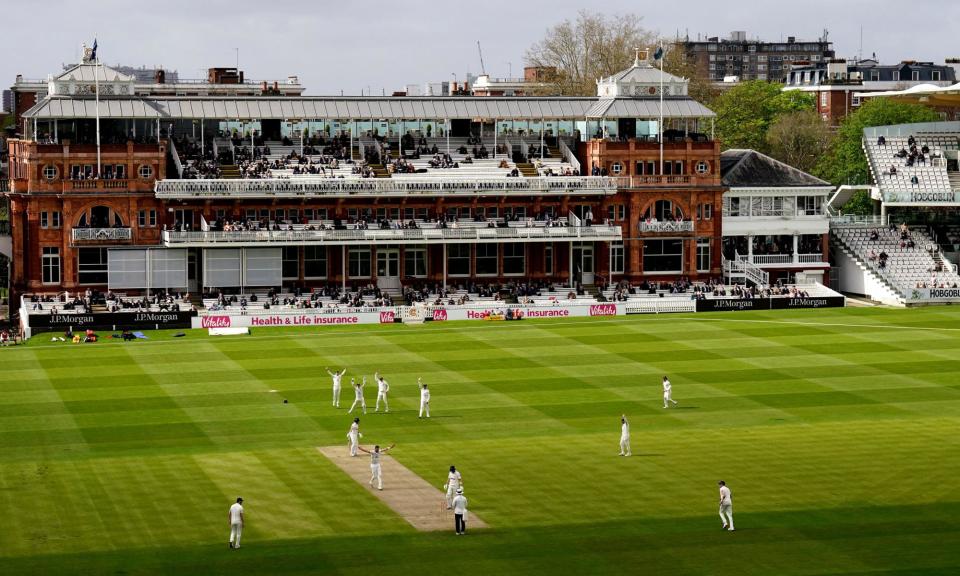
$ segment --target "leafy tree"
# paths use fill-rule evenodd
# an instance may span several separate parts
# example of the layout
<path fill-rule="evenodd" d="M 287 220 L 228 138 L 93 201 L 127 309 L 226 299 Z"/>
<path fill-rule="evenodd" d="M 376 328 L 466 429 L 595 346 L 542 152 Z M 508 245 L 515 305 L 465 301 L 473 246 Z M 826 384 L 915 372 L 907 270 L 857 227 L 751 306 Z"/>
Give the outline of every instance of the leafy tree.
<path fill-rule="evenodd" d="M 765 153 L 769 152 L 767 141 L 767 133 L 771 125 L 780 115 L 814 108 L 814 95 L 798 91 L 783 91 L 781 85 L 765 81 L 748 81 L 740 84 L 722 93 L 713 103 L 712 109 L 717 113 L 716 126 L 717 136 L 725 149 L 738 148 L 754 149 Z"/>
<path fill-rule="evenodd" d="M 609 76 L 630 66 L 634 59 L 636 48 L 653 46 L 655 36 L 641 26 L 641 17 L 634 14 L 613 15 L 609 16 L 584 10 L 579 12 L 575 21 L 566 20 L 547 30 L 545 37 L 527 50 L 526 59 L 528 65 L 556 70 L 543 93 L 568 96 L 596 96 L 596 82 L 598 78 Z"/>
<path fill-rule="evenodd" d="M 794 167 L 807 172 L 812 172 L 829 146 L 832 139 L 832 133 L 828 125 L 815 110 L 807 109 L 780 114 L 767 130 L 766 139 L 770 155 Z"/>
<path fill-rule="evenodd" d="M 836 185 L 847 184 L 869 184 L 869 170 L 867 160 L 862 148 L 863 130 L 868 127 L 936 121 L 940 118 L 935 111 L 922 105 L 897 101 L 886 98 L 871 98 L 863 103 L 858 110 L 844 119 L 830 149 L 817 165 L 816 174 Z"/>

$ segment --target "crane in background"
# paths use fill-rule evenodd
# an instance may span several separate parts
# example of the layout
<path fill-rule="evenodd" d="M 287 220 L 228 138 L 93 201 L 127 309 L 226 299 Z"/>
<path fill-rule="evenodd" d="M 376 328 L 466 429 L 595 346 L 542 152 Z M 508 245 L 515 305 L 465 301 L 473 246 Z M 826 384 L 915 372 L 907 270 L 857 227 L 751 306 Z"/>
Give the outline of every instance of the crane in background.
<path fill-rule="evenodd" d="M 480 61 L 481 67 L 481 71 L 483 75 L 486 75 L 485 67 L 483 59 L 482 50 L 481 45 L 479 40 L 478 39 L 477 44 Z"/>

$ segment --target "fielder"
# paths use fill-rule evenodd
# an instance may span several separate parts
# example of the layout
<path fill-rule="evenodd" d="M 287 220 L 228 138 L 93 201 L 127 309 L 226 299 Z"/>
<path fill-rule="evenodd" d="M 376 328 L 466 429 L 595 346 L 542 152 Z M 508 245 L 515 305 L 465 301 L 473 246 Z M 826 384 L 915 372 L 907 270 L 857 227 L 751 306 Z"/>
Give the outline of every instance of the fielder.
<path fill-rule="evenodd" d="M 619 455 L 628 457 L 631 456 L 630 440 L 630 429 L 628 421 L 624 413 L 621 418 L 621 427 L 620 450 Z"/>
<path fill-rule="evenodd" d="M 241 535 L 244 521 L 242 504 L 243 498 L 238 497 L 235 503 L 229 509 L 228 515 L 230 526 L 230 532 L 229 545 L 231 549 L 238 549 L 240 546 Z"/>
<path fill-rule="evenodd" d="M 351 457 L 356 457 L 357 455 L 358 444 L 359 438 L 362 438 L 362 433 L 359 432 L 359 418 L 355 418 L 347 435 L 349 452 Z"/>
<path fill-rule="evenodd" d="M 361 383 L 357 384 L 354 378 L 351 378 L 351 384 L 355 392 L 355 399 L 348 413 L 352 413 L 353 410 L 359 403 L 362 409 L 362 413 L 366 415 L 366 406 L 363 391 L 363 389 L 366 384 L 366 379 L 364 375 Z"/>
<path fill-rule="evenodd" d="M 672 399 L 672 386 L 670 381 L 667 376 L 664 376 L 662 381 L 663 389 L 663 395 L 664 409 L 668 408 L 668 403 L 672 403 L 673 405 L 677 405 L 677 402 Z"/>
<path fill-rule="evenodd" d="M 395 447 L 395 443 L 390 446 L 381 450 L 380 446 L 376 445 L 372 451 L 359 447 L 360 450 L 371 455 L 371 473 L 370 486 L 373 487 L 375 480 L 379 490 L 383 491 L 383 487 L 380 458 L 381 454 L 384 454 Z"/>
<path fill-rule="evenodd" d="M 467 515 L 467 499 L 463 494 L 463 487 L 457 489 L 457 495 L 453 501 L 453 506 L 455 522 L 455 530 L 457 535 L 465 535 Z"/>
<path fill-rule="evenodd" d="M 326 370 L 332 379 L 333 389 L 333 406 L 339 409 L 340 403 L 341 381 L 346 371 L 346 368 L 339 372 L 331 372 L 328 367 Z"/>
<path fill-rule="evenodd" d="M 719 513 L 723 523 L 722 528 L 729 531 L 735 531 L 732 512 L 732 497 L 730 489 L 726 485 L 723 480 L 719 481 L 720 502 Z"/>
<path fill-rule="evenodd" d="M 451 465 L 449 470 L 447 482 L 443 486 L 446 491 L 447 510 L 452 509 L 454 497 L 462 487 L 462 480 L 461 473 L 456 470 L 455 466 Z"/>
<path fill-rule="evenodd" d="M 389 407 L 387 399 L 387 394 L 389 390 L 389 384 L 377 371 L 374 376 L 378 386 L 378 393 L 376 401 L 375 412 L 379 412 L 381 399 L 384 402 L 385 412 L 389 413 Z"/>
<path fill-rule="evenodd" d="M 430 418 L 429 404 L 430 400 L 430 393 L 427 384 L 422 383 L 422 379 L 418 377 L 418 384 L 420 388 L 420 403 L 419 418 L 423 417 L 425 412 L 427 418 Z"/>

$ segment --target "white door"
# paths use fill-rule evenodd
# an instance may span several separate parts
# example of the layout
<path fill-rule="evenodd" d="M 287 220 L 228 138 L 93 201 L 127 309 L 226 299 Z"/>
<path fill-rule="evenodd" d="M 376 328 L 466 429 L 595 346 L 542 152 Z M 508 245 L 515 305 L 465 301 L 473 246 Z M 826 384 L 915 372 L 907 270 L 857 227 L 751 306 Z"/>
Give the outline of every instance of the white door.
<path fill-rule="evenodd" d="M 376 271 L 378 287 L 382 290 L 387 289 L 399 289 L 401 285 L 400 281 L 399 266 L 399 250 L 394 248 L 384 248 L 382 249 L 377 249 L 377 266 Z"/>
<path fill-rule="evenodd" d="M 581 257 L 580 262 L 582 274 L 581 281 L 583 285 L 592 285 L 595 283 L 594 272 L 594 255 L 593 244 L 589 245 L 585 245 L 581 247 Z"/>

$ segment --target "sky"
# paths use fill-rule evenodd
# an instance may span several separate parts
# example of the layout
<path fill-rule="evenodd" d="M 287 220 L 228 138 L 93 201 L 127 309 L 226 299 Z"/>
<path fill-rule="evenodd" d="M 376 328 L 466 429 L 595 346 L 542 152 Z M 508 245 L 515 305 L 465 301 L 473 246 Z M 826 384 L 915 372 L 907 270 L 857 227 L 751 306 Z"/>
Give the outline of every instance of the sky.
<path fill-rule="evenodd" d="M 0 60 L 0 84 L 10 86 L 18 73 L 27 78 L 44 78 L 79 58 L 81 43 L 98 40 L 100 59 L 106 64 L 159 66 L 178 71 L 181 78 L 205 77 L 207 67 L 239 65 L 248 80 L 281 80 L 296 74 L 309 94 L 326 95 L 392 92 L 408 85 L 451 80 L 482 70 L 476 42 L 481 43 L 486 71 L 494 77 L 521 76 L 525 51 L 555 24 L 575 17 L 589 3 L 570 0 L 475 0 L 467 3 L 438 0 L 340 0 L 189 0 L 44 0 L 40 3 L 0 0 L 6 19 L 4 33 L 7 56 Z M 884 63 L 914 60 L 941 62 L 948 57 L 960 57 L 955 25 L 960 19 L 960 3 L 953 0 L 914 0 L 906 5 L 900 0 L 685 0 L 672 2 L 641 0 L 596 0 L 589 9 L 611 15 L 633 12 L 642 16 L 644 28 L 665 36 L 728 36 L 732 30 L 745 30 L 750 38 L 776 41 L 790 36 L 815 40 L 827 29 L 838 56 L 853 57 L 860 53 L 861 31 L 863 56 L 874 54 Z M 49 19 L 37 13 L 40 6 Z"/>

